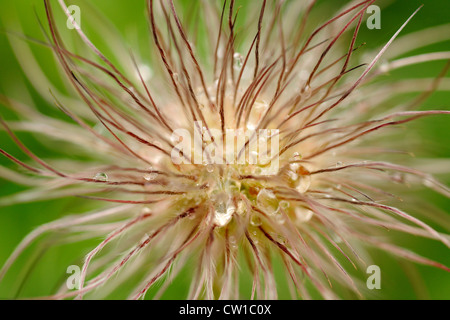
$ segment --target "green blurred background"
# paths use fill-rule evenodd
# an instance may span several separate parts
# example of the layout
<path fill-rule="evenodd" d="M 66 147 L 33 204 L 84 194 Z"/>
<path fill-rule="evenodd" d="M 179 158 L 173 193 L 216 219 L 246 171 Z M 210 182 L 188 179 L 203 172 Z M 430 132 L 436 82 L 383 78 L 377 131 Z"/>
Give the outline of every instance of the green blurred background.
<path fill-rule="evenodd" d="M 33 245 L 17 262 L 0 285 L 0 299 L 50 294 L 61 279 L 54 275 L 66 276 L 65 272 L 68 264 L 79 264 L 84 254 L 97 243 L 99 239 L 75 244 L 62 246 L 39 252 L 39 245 Z M 404 264 L 386 254 L 373 250 L 374 260 L 382 269 L 382 289 L 378 296 L 390 299 L 412 299 L 417 298 L 450 299 L 450 274 L 430 267 L 418 266 L 414 269 L 406 268 Z M 59 200 L 45 201 L 0 207 L 0 264 L 3 264 L 14 248 L 28 233 L 40 225 L 71 213 L 81 213 L 93 208 L 91 204 L 70 197 Z M 376 48 L 382 46 L 415 9 L 423 3 L 423 8 L 401 34 L 405 34 L 430 27 L 450 23 L 450 0 L 394 0 L 377 2 L 382 8 L 382 29 L 378 30 L 361 29 L 358 40 L 367 42 L 367 48 Z M 145 1 L 102 0 L 86 1 L 68 1 L 67 4 L 77 4 L 82 8 L 82 25 L 95 44 L 108 55 L 108 38 L 98 33 L 88 19 L 96 19 L 83 11 L 83 6 L 95 7 L 112 21 L 116 27 L 116 32 L 127 41 L 124 47 L 140 45 L 140 37 L 147 37 L 148 30 L 144 12 Z M 0 93 L 24 101 L 33 101 L 43 113 L 56 117 L 63 117 L 53 106 L 41 98 L 23 74 L 4 32 L 0 36 Z M 43 0 L 0 0 L 0 17 L 2 30 L 14 31 L 42 39 L 35 14 L 44 19 Z M 445 159 L 450 157 L 450 141 L 449 136 L 450 120 L 446 117 L 435 117 L 415 122 L 407 131 L 419 133 L 425 142 L 416 157 L 437 157 Z M 419 253 L 450 266 L 450 251 L 440 243 L 412 237 L 398 237 L 398 241 Z M 444 66 L 445 61 L 437 61 L 399 70 L 390 74 L 392 78 L 425 77 L 435 77 Z M 31 46 L 43 70 L 59 89 L 64 92 L 65 88 L 58 85 L 59 73 L 49 50 L 39 46 Z M 436 92 L 423 103 L 421 110 L 434 108 L 450 110 L 450 92 Z M 19 137 L 39 155 L 50 157 L 62 154 L 42 144 L 31 134 L 20 133 Z M 163 297 L 167 299 L 181 299 L 185 297 L 185 288 L 191 280 L 182 274 Z M 432 191 L 421 191 L 421 195 L 450 216 L 450 201 Z M 26 159 L 3 131 L 0 131 L 0 144 L 2 148 L 24 160 Z M 12 194 L 26 188 L 0 178 L 0 197 Z M 410 52 L 410 55 L 436 51 L 450 51 L 450 42 L 446 41 Z M 321 0 L 318 5 L 331 12 L 346 2 L 342 0 Z M 14 115 L 0 105 L 1 115 L 9 119 L 14 119 Z M 10 168 L 16 167 L 4 157 L 0 157 L 0 165 Z M 285 285 L 281 285 L 280 299 L 289 298 Z M 38 257 L 40 261 L 30 274 L 24 266 L 31 266 Z M 450 185 L 450 174 L 440 176 L 441 181 Z M 236 1 L 244 5 L 243 15 L 248 14 L 244 7 L 255 0 Z M 196 0 L 180 2 L 186 9 Z M 411 284 L 406 277 L 421 279 Z M 16 21 L 21 23 L 22 31 L 17 29 Z M 140 56 L 145 55 L 145 49 L 140 47 Z M 420 289 L 422 281 L 426 290 Z M 73 256 L 73 252 L 78 252 L 79 256 Z M 409 99 L 415 95 L 405 95 Z"/>

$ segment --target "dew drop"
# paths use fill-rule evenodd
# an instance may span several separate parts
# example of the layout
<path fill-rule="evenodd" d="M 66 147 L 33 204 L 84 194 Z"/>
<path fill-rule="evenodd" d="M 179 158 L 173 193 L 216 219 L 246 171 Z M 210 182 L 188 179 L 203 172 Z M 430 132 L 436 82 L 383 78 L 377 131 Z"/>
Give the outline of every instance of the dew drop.
<path fill-rule="evenodd" d="M 145 173 L 144 178 L 146 181 L 151 181 L 155 179 L 155 175 L 153 174 L 146 174 Z"/>
<path fill-rule="evenodd" d="M 240 192 L 241 184 L 237 182 L 233 181 L 228 185 L 227 189 L 230 194 L 239 194 Z M 240 204 L 242 202 L 241 200 Z"/>
<path fill-rule="evenodd" d="M 385 73 L 389 71 L 389 64 L 385 62 L 381 64 L 379 68 L 379 69 L 381 73 Z"/>
<path fill-rule="evenodd" d="M 331 237 L 334 242 L 338 244 L 340 243 L 344 243 L 343 242 L 342 238 L 338 235 L 336 234 L 332 234 L 332 236 Z"/>
<path fill-rule="evenodd" d="M 303 101 L 309 99 L 311 97 L 312 91 L 310 87 L 311 86 L 307 86 L 303 92 L 301 94 L 301 98 Z"/>
<path fill-rule="evenodd" d="M 287 172 L 287 174 L 289 181 L 290 185 L 296 189 L 299 193 L 304 193 L 310 188 L 311 182 L 311 178 L 310 173 L 304 166 L 297 164 L 292 164 L 291 163 L 290 168 Z"/>
<path fill-rule="evenodd" d="M 290 202 L 285 200 L 283 200 L 280 202 L 280 206 L 284 209 L 286 209 L 290 207 Z"/>
<path fill-rule="evenodd" d="M 100 172 L 98 173 L 94 176 L 94 179 L 97 181 L 101 181 L 105 182 L 108 181 L 108 177 L 106 173 Z"/>
<path fill-rule="evenodd" d="M 247 209 L 244 202 L 243 201 L 239 201 L 238 203 L 237 210 L 236 209 L 237 214 L 241 215 L 246 214 L 244 213 L 248 210 Z"/>
<path fill-rule="evenodd" d="M 256 151 L 250 151 L 249 155 L 250 159 L 249 159 L 250 164 L 257 164 L 258 162 L 258 152 Z"/>
<path fill-rule="evenodd" d="M 236 211 L 236 208 L 230 196 L 223 192 L 218 194 L 213 198 L 214 208 L 215 212 L 214 213 L 214 223 L 220 227 L 227 225 L 230 221 L 233 215 Z"/>
<path fill-rule="evenodd" d="M 144 81 L 149 81 L 151 78 L 153 74 L 153 70 L 149 66 L 145 64 L 142 64 L 138 66 L 139 71 L 140 72 L 136 71 L 136 78 L 139 79 L 140 79 L 141 76 Z"/>
<path fill-rule="evenodd" d="M 241 54 L 236 52 L 233 56 L 234 62 L 234 69 L 238 71 L 242 68 L 243 64 L 243 58 Z"/>
<path fill-rule="evenodd" d="M 253 240 L 252 238 L 254 244 L 258 244 L 259 242 L 258 236 L 257 236 L 258 234 L 256 230 L 252 232 L 253 238 Z"/>
<path fill-rule="evenodd" d="M 257 175 L 261 175 L 262 173 L 262 169 L 259 167 L 255 167 L 254 171 L 253 169 L 253 174 Z"/>
<path fill-rule="evenodd" d="M 271 191 L 267 189 L 263 189 L 258 193 L 257 198 L 257 203 L 263 211 L 269 214 L 274 214 L 278 211 L 279 207 L 279 202 L 274 193 Z"/>
<path fill-rule="evenodd" d="M 265 114 L 269 106 L 267 102 L 263 100 L 257 100 L 254 104 L 254 105 L 250 114 L 249 117 L 247 125 L 247 129 L 251 131 L 255 130 L 262 118 Z"/>
<path fill-rule="evenodd" d="M 253 214 L 250 219 L 250 224 L 255 227 L 258 227 L 262 225 L 262 222 L 260 218 L 257 214 Z"/>
<path fill-rule="evenodd" d="M 301 157 L 300 153 L 296 152 L 295 151 L 292 155 L 291 161 L 297 161 L 301 160 L 302 157 Z"/>
<path fill-rule="evenodd" d="M 188 217 L 188 219 L 192 221 L 193 220 L 196 218 L 195 214 L 190 214 Z"/>
<path fill-rule="evenodd" d="M 265 111 L 268 107 L 268 103 L 266 101 L 262 100 L 257 100 L 255 103 L 255 104 L 254 108 L 259 111 Z"/>
<path fill-rule="evenodd" d="M 311 219 L 313 215 L 313 211 L 303 207 L 298 207 L 296 208 L 295 209 L 295 213 L 297 220 L 297 222 L 302 223 L 307 222 Z"/>
<path fill-rule="evenodd" d="M 181 135 L 172 134 L 170 138 L 170 141 L 174 144 L 176 144 L 182 141 L 182 139 L 183 139 Z"/>
<path fill-rule="evenodd" d="M 399 172 L 396 172 L 392 174 L 392 180 L 397 183 L 401 184 L 405 183 L 405 175 L 403 173 Z"/>
<path fill-rule="evenodd" d="M 231 236 L 228 238 L 230 246 L 235 249 L 238 247 L 237 244 L 236 238 L 233 236 Z"/>
<path fill-rule="evenodd" d="M 305 176 L 301 178 L 300 178 L 298 183 L 296 187 L 297 191 L 301 193 L 305 193 L 309 188 L 311 183 L 311 179 L 310 176 Z"/>
<path fill-rule="evenodd" d="M 284 215 L 281 211 L 278 211 L 275 215 L 275 221 L 279 224 L 284 224 L 286 221 L 286 219 Z"/>
<path fill-rule="evenodd" d="M 277 235 L 276 239 L 277 239 L 278 242 L 284 245 L 287 243 L 286 239 L 281 235 Z"/>
<path fill-rule="evenodd" d="M 153 172 L 153 168 L 150 167 L 148 170 L 148 172 L 144 174 L 143 178 L 145 178 L 143 179 L 147 181 L 151 181 L 153 180 L 157 177 L 157 173 L 155 172 Z"/>

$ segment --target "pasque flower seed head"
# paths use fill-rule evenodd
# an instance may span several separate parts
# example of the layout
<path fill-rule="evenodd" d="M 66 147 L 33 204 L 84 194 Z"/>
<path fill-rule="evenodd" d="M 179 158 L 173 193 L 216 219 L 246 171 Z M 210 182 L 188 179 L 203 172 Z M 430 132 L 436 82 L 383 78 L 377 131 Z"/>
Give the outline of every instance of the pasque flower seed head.
<path fill-rule="evenodd" d="M 406 82 L 389 80 L 388 71 L 431 60 L 449 60 L 448 51 L 399 58 L 415 48 L 402 40 L 395 48 L 396 39 L 419 11 L 413 12 L 408 20 L 400 23 L 388 42 L 376 51 L 366 49 L 358 33 L 366 27 L 367 9 L 376 3 L 372 0 L 350 1 L 334 15 L 324 18 L 316 1 L 196 1 L 190 10 L 182 10 L 188 1 L 148 0 L 146 4 L 150 45 L 147 58 L 126 43 L 108 40 L 111 54 L 103 53 L 83 30 L 91 23 L 88 19 L 68 30 L 59 13 L 71 14 L 63 0 L 57 11 L 53 1 L 44 0 L 46 18 L 41 23 L 44 40 L 26 39 L 51 50 L 70 90 L 63 91 L 57 86 L 36 84 L 36 90 L 68 117 L 50 118 L 32 106 L 2 96 L 3 105 L 18 114 L 19 121 L 1 120 L 2 126 L 28 159 L 23 161 L 2 147 L 0 152 L 23 169 L 7 176 L 4 170 L 0 175 L 31 187 L 29 192 L 0 199 L 1 204 L 76 196 L 80 202 L 98 202 L 98 211 L 68 216 L 38 227 L 20 243 L 0 271 L 2 280 L 24 250 L 47 234 L 59 235 L 44 246 L 89 239 L 99 240 L 82 261 L 77 289 L 68 288 L 65 283 L 49 298 L 107 298 L 119 288 L 128 298 L 159 297 L 182 274 L 189 274 L 189 299 L 222 299 L 243 298 L 276 299 L 280 280 L 273 265 L 281 265 L 293 298 L 342 298 L 342 287 L 354 297 L 365 297 L 368 293 L 364 276 L 367 266 L 372 264 L 369 247 L 385 250 L 400 258 L 450 271 L 447 267 L 395 244 L 387 230 L 433 239 L 449 247 L 450 239 L 410 212 L 408 194 L 401 203 L 396 196 L 406 189 L 425 186 L 449 197 L 449 188 L 398 155 L 409 146 L 398 134 L 398 128 L 425 116 L 445 117 L 450 111 L 436 110 L 416 111 L 426 97 L 443 82 L 449 63 L 425 90 L 423 79 Z M 63 142 L 66 149 L 84 156 L 46 159 L 37 155 L 14 134 L 22 130 L 34 132 L 45 141 Z M 47 73 L 33 66 L 33 55 L 15 51 L 32 84 Z M 406 100 L 390 108 L 389 100 L 408 91 L 425 91 L 412 102 Z M 240 289 L 243 278 L 250 276 L 251 286 L 246 292 Z M 420 202 L 421 194 L 419 190 L 411 196 Z M 83 6 L 80 19 L 91 8 Z"/>

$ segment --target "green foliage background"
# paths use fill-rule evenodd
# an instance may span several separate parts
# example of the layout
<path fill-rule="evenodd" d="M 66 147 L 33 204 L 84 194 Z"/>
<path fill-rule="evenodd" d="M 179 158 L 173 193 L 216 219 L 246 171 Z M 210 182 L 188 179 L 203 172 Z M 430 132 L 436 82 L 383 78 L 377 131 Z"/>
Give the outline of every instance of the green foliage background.
<path fill-rule="evenodd" d="M 87 252 L 97 241 L 89 241 L 40 251 L 39 245 L 33 245 L 14 266 L 0 286 L 0 299 L 50 294 L 57 284 L 57 274 L 62 279 L 67 276 L 65 272 L 68 265 L 79 263 L 81 257 L 73 257 L 72 252 Z M 430 267 L 418 266 L 414 269 L 407 269 L 404 264 L 381 252 L 374 251 L 374 260 L 382 269 L 382 289 L 377 295 L 389 299 L 413 299 L 417 298 L 450 299 L 450 274 Z M 4 262 L 21 239 L 39 225 L 71 213 L 84 212 L 93 204 L 79 202 L 76 198 L 69 197 L 59 200 L 45 201 L 0 207 L 0 265 Z M 378 2 L 382 7 L 382 30 L 369 30 L 363 27 L 357 39 L 367 42 L 367 48 L 375 48 L 384 44 L 413 11 L 423 3 L 424 7 L 405 29 L 403 34 L 430 27 L 450 23 L 450 0 L 382 0 Z M 83 6 L 89 2 L 89 6 L 96 7 L 113 22 L 121 36 L 131 41 L 126 46 L 132 46 L 146 35 L 148 29 L 144 13 L 145 0 L 126 1 L 120 0 L 97 0 L 91 1 L 67 1 L 68 4 L 78 4 L 82 9 L 82 23 L 92 41 L 108 54 L 107 40 L 103 34 L 98 34 L 89 19 L 96 19 L 83 11 Z M 0 33 L 0 93 L 18 99 L 25 97 L 32 99 L 42 112 L 57 117 L 63 117 L 53 106 L 42 100 L 26 79 L 18 64 L 4 32 Z M 43 39 L 35 16 L 35 10 L 40 18 L 44 17 L 43 0 L 0 0 L 0 17 L 2 30 L 16 31 L 13 21 L 20 20 L 25 35 Z M 409 130 L 420 133 L 425 143 L 416 156 L 450 158 L 449 117 L 433 117 L 418 121 L 404 131 L 407 140 Z M 440 243 L 409 237 L 402 237 L 397 240 L 422 254 L 450 266 L 450 251 Z M 421 64 L 412 68 L 401 69 L 389 75 L 396 78 L 419 77 L 435 77 L 446 63 L 439 61 Z M 34 45 L 32 50 L 38 58 L 43 71 L 56 83 L 60 73 L 52 61 L 50 50 Z M 422 109 L 450 109 L 450 93 L 436 92 L 423 103 Z M 20 133 L 20 138 L 39 155 L 50 158 L 55 154 L 53 150 L 37 141 L 33 135 Z M 182 299 L 185 286 L 189 284 L 190 279 L 182 274 L 163 298 L 168 299 Z M 423 191 L 420 195 L 450 215 L 450 201 L 433 192 Z M 0 197 L 24 190 L 22 186 L 0 179 Z M 15 155 L 22 154 L 4 132 L 0 130 L 0 147 Z M 410 55 L 434 51 L 450 51 L 450 41 L 412 51 Z M 321 0 L 318 5 L 326 9 L 344 4 L 344 0 Z M 0 105 L 0 114 L 10 120 L 15 116 Z M 198 0 L 180 1 L 185 11 Z M 3 157 L 0 157 L 0 165 L 11 168 L 16 167 Z M 31 267 L 37 259 L 41 259 L 32 272 L 20 266 Z M 446 184 L 450 184 L 450 174 L 439 178 Z M 279 298 L 289 298 L 287 290 L 282 290 Z M 258 2 L 256 0 L 240 0 L 238 4 Z M 417 280 L 412 284 L 407 281 L 408 276 Z M 242 14 L 252 14 L 244 10 Z M 141 54 L 145 54 L 145 49 L 141 49 Z M 421 288 L 421 281 L 426 289 Z M 23 161 L 27 158 L 19 156 Z"/>

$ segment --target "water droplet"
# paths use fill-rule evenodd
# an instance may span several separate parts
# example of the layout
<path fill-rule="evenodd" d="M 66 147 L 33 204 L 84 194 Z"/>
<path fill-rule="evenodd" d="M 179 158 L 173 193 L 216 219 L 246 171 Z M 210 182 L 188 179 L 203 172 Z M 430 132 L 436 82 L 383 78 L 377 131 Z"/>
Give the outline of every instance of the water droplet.
<path fill-rule="evenodd" d="M 258 244 L 259 243 L 258 234 L 256 230 L 252 232 L 253 237 L 252 238 L 252 239 L 254 243 L 254 244 Z"/>
<path fill-rule="evenodd" d="M 143 177 L 146 181 L 150 181 L 154 180 L 157 176 L 157 173 L 155 172 L 153 172 L 153 168 L 150 167 L 147 171 L 143 176 Z"/>
<path fill-rule="evenodd" d="M 249 155 L 250 159 L 249 157 L 249 163 L 252 164 L 257 164 L 258 162 L 258 152 L 256 151 L 250 151 Z"/>
<path fill-rule="evenodd" d="M 302 100 L 305 100 L 311 97 L 312 91 L 310 86 L 308 84 L 301 93 L 301 96 Z"/>
<path fill-rule="evenodd" d="M 247 209 L 245 205 L 244 201 L 240 201 L 238 202 L 237 211 L 236 209 L 237 214 L 241 215 L 246 214 L 244 213 L 248 210 Z"/>
<path fill-rule="evenodd" d="M 237 244 L 236 238 L 234 236 L 230 236 L 228 239 L 230 246 L 235 249 L 238 247 Z"/>
<path fill-rule="evenodd" d="M 300 153 L 296 152 L 295 151 L 292 155 L 291 161 L 297 161 L 301 160 L 302 157 L 301 157 Z"/>
<path fill-rule="evenodd" d="M 265 111 L 268 107 L 268 103 L 264 100 L 257 100 L 255 103 L 254 108 L 257 110 Z"/>
<path fill-rule="evenodd" d="M 237 52 L 233 54 L 234 64 L 234 69 L 238 71 L 242 68 L 243 64 L 243 58 L 241 54 Z"/>
<path fill-rule="evenodd" d="M 287 176 L 289 180 L 290 185 L 294 188 L 300 193 L 305 193 L 309 188 L 311 184 L 311 179 L 310 172 L 303 166 L 297 163 L 293 164 L 291 164 L 289 169 L 287 172 Z"/>
<path fill-rule="evenodd" d="M 253 131 L 258 125 L 262 118 L 265 114 L 269 106 L 267 102 L 263 100 L 257 100 L 254 104 L 254 105 L 249 116 L 248 122 L 247 125 L 247 129 Z"/>
<path fill-rule="evenodd" d="M 338 235 L 334 233 L 331 236 L 332 240 L 336 243 L 338 244 L 343 243 L 343 242 L 342 238 Z"/>
<path fill-rule="evenodd" d="M 225 179 L 230 179 L 225 181 L 225 188 L 226 192 L 230 195 L 236 195 L 240 194 L 241 182 L 238 181 L 233 178 L 234 177 L 229 176 L 229 177 Z M 243 201 L 239 201 L 240 204 Z"/>
<path fill-rule="evenodd" d="M 257 214 L 253 214 L 250 218 L 250 224 L 255 227 L 258 227 L 262 225 L 262 222 L 260 218 Z"/>
<path fill-rule="evenodd" d="M 217 226 L 222 227 L 228 224 L 236 210 L 236 208 L 230 196 L 223 192 L 222 192 L 214 196 L 213 200 L 215 212 L 214 215 L 214 221 Z"/>
<path fill-rule="evenodd" d="M 106 173 L 100 172 L 98 173 L 94 176 L 94 179 L 97 181 L 101 181 L 105 182 L 108 181 L 108 177 Z"/>
<path fill-rule="evenodd" d="M 313 211 L 303 207 L 298 207 L 296 208 L 295 209 L 295 213 L 297 221 L 297 222 L 302 223 L 307 222 L 311 219 L 313 215 Z"/>
<path fill-rule="evenodd" d="M 284 224 L 286 220 L 286 218 L 284 214 L 280 211 L 278 211 L 275 215 L 275 221 L 279 224 Z"/>
<path fill-rule="evenodd" d="M 207 172 L 211 173 L 214 172 L 215 168 L 216 167 L 212 164 L 207 164 L 206 167 Z"/>
<path fill-rule="evenodd" d="M 273 238 L 277 239 L 278 242 L 284 245 L 288 242 L 287 241 L 282 235 L 277 235 L 275 238 L 273 235 Z"/>
<path fill-rule="evenodd" d="M 281 208 L 285 209 L 289 208 L 290 204 L 290 202 L 285 200 L 281 200 L 279 204 Z"/>
<path fill-rule="evenodd" d="M 311 184 L 311 180 L 310 176 L 302 176 L 302 177 L 298 179 L 298 182 L 296 187 L 297 191 L 301 193 L 305 193 L 309 188 Z"/>
<path fill-rule="evenodd" d="M 399 172 L 396 172 L 392 174 L 392 179 L 394 182 L 401 183 L 399 184 L 405 183 L 405 175 L 403 173 Z"/>
<path fill-rule="evenodd" d="M 144 81 L 149 81 L 151 78 L 153 74 L 153 70 L 149 66 L 145 64 L 142 64 L 138 66 L 139 71 L 140 72 L 136 71 L 136 78 L 139 79 L 140 79 L 141 76 Z M 140 77 L 139 75 L 140 73 Z"/>
<path fill-rule="evenodd" d="M 192 213 L 192 215 L 191 213 L 188 217 L 188 219 L 192 221 L 193 220 L 196 218 L 196 215 Z"/>
<path fill-rule="evenodd" d="M 170 141 L 174 144 L 176 144 L 182 141 L 183 137 L 181 135 L 173 134 L 172 134 L 170 138 Z"/>
<path fill-rule="evenodd" d="M 258 193 L 257 198 L 257 203 L 262 210 L 268 214 L 273 214 L 277 212 L 279 207 L 279 202 L 274 193 L 270 190 L 266 189 L 263 189 Z"/>
<path fill-rule="evenodd" d="M 152 210 L 150 208 L 146 207 L 144 207 L 141 212 L 143 214 L 151 214 L 152 212 Z"/>
<path fill-rule="evenodd" d="M 251 198 L 252 198 L 256 197 L 259 193 L 260 189 L 258 186 L 250 185 L 248 188 L 248 192 Z"/>
<path fill-rule="evenodd" d="M 255 167 L 254 171 L 253 169 L 253 174 L 257 175 L 261 175 L 262 173 L 262 169 L 259 167 Z"/>
<path fill-rule="evenodd" d="M 384 62 L 380 65 L 379 69 L 381 73 L 385 73 L 389 71 L 389 64 L 385 62 Z"/>

